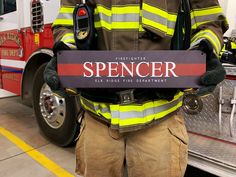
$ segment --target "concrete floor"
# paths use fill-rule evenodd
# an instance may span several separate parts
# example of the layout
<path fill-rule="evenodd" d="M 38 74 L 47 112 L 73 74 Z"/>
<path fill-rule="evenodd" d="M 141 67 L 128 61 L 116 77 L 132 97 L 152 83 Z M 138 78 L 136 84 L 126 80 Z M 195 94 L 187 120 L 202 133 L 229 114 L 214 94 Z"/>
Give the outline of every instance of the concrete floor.
<path fill-rule="evenodd" d="M 57 176 L 62 177 L 71 177 L 75 176 L 80 177 L 74 173 L 75 165 L 75 160 L 74 147 L 66 148 L 61 148 L 52 144 L 43 137 L 38 128 L 33 111 L 33 109 L 26 106 L 21 103 L 20 97 L 8 97 L 12 95 L 1 94 L 7 98 L 0 98 L 0 177 L 53 177 Z M 213 175 L 208 174 L 196 169 L 188 168 L 185 177 L 205 176 L 209 177 L 213 177 Z M 15 136 L 19 138 L 15 143 L 11 142 L 10 135 L 5 135 L 4 131 L 10 132 L 11 136 Z M 21 145 L 25 147 L 32 146 L 27 150 L 23 151 L 22 149 L 18 147 L 22 141 L 26 143 L 26 145 Z M 37 155 L 40 155 L 41 164 L 37 159 Z M 57 174 L 53 173 L 53 169 L 60 172 Z M 32 158 L 32 154 L 35 155 L 36 153 L 36 159 Z M 127 177 L 127 173 L 123 176 Z M 42 159 L 47 160 L 46 162 Z"/>
<path fill-rule="evenodd" d="M 34 116 L 33 109 L 26 106 L 20 103 L 20 97 L 10 97 L 6 98 L 0 98 L 0 177 L 49 177 L 60 176 L 67 177 L 76 176 L 74 171 L 75 167 L 75 160 L 74 147 L 66 148 L 61 148 L 52 144 L 45 139 L 40 132 L 38 127 Z M 40 154 L 43 158 L 40 159 L 46 159 L 52 164 L 51 167 L 46 167 L 41 164 L 30 155 L 32 152 L 37 155 Z M 16 144 L 15 144 L 10 141 L 9 135 L 7 136 L 2 133 L 6 130 L 13 136 L 19 137 L 19 139 Z M 29 150 L 24 151 L 17 146 L 23 140 L 27 145 L 23 146 L 31 146 L 34 148 Z M 53 168 L 57 168 L 64 172 L 60 174 L 53 174 Z"/>

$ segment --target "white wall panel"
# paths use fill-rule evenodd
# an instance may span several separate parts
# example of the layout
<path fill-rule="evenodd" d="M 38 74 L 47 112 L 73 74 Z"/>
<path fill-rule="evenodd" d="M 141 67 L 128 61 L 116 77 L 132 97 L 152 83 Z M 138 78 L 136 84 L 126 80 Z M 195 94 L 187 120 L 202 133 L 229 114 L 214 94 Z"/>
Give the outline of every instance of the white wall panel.
<path fill-rule="evenodd" d="M 235 30 L 236 28 L 236 0 L 219 0 L 219 1 L 221 5 L 224 10 L 224 12 L 227 18 L 229 23 L 229 27 L 230 27 L 228 31 L 225 34 L 225 36 L 231 36 L 232 30 Z"/>

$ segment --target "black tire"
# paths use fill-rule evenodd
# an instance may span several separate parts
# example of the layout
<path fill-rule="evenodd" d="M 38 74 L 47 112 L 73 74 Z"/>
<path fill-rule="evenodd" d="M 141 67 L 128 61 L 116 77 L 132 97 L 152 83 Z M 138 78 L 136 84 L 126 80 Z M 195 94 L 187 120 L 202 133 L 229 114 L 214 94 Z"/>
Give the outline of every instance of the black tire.
<path fill-rule="evenodd" d="M 76 137 L 78 132 L 79 132 L 79 125 L 77 122 L 76 113 L 77 115 L 76 108 L 76 103 L 74 98 L 69 96 L 65 96 L 64 101 L 65 107 L 65 111 L 64 120 L 60 127 L 56 128 L 50 126 L 43 115 L 42 111 L 42 107 L 40 107 L 40 97 L 41 89 L 46 85 L 43 78 L 43 74 L 45 67 L 47 63 L 41 65 L 36 72 L 33 83 L 33 105 L 36 118 L 40 129 L 43 133 L 49 140 L 57 145 L 65 147 L 71 145 Z"/>

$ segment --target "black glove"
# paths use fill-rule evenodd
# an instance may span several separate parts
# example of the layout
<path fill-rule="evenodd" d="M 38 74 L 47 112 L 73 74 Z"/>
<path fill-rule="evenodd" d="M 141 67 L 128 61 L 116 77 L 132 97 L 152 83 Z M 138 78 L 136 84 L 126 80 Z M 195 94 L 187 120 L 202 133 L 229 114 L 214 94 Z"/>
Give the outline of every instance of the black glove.
<path fill-rule="evenodd" d="M 62 50 L 71 50 L 69 46 L 67 46 L 64 42 L 60 41 L 59 41 L 55 43 L 53 47 L 53 50 L 54 56 L 57 56 L 57 52 L 61 51 Z"/>
<path fill-rule="evenodd" d="M 57 60 L 56 56 L 58 51 L 65 50 L 70 50 L 70 49 L 67 45 L 60 41 L 58 42 L 56 42 L 53 48 L 54 55 L 48 63 L 45 68 L 44 73 L 44 81 L 48 84 L 52 91 L 54 95 L 61 97 L 65 97 L 66 94 L 64 90 L 60 85 L 60 81 L 59 77 L 57 73 Z M 72 90 L 71 88 L 70 90 Z"/>
<path fill-rule="evenodd" d="M 53 91 L 59 90 L 60 88 L 60 82 L 57 72 L 57 60 L 55 56 L 51 58 L 51 59 L 46 66 L 44 72 L 44 80 L 48 85 L 51 89 Z"/>
<path fill-rule="evenodd" d="M 226 74 L 225 70 L 220 61 L 214 53 L 213 50 L 213 48 L 210 42 L 209 41 L 204 39 L 205 40 L 202 40 L 197 48 L 199 50 L 203 51 L 206 55 L 206 72 L 200 79 L 200 84 L 204 86 L 205 87 L 200 88 L 197 94 L 200 96 L 206 95 L 214 91 L 215 88 L 217 84 L 224 80 Z"/>

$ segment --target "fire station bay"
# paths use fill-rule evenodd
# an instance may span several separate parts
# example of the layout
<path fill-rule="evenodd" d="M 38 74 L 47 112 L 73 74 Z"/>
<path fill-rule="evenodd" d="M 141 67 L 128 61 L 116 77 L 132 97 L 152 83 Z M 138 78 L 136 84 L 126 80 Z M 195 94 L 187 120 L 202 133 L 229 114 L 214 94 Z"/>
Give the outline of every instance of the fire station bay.
<path fill-rule="evenodd" d="M 236 177 L 236 6 L 236 0 L 209 0 L 205 1 L 191 0 L 115 0 L 0 0 L 0 177 L 132 177 Z"/>

